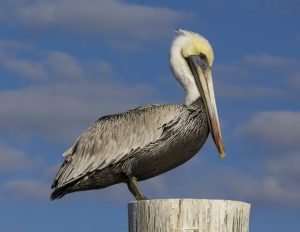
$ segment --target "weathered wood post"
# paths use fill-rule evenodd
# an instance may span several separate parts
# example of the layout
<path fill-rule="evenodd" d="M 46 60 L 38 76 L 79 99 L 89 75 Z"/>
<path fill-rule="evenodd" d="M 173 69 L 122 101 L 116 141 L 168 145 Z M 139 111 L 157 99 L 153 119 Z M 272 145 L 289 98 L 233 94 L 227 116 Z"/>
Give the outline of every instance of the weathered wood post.
<path fill-rule="evenodd" d="M 128 204 L 129 222 L 129 232 L 209 232 L 249 232 L 249 224 L 250 204 L 243 202 L 227 200 L 186 199 L 165 199 L 163 200 L 146 200 L 133 202 Z"/>

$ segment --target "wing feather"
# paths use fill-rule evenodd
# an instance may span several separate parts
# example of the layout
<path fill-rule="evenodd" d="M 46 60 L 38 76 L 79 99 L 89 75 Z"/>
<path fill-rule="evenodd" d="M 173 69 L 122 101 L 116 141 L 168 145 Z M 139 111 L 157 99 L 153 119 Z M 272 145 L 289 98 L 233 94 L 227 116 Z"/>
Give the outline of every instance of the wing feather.
<path fill-rule="evenodd" d="M 104 168 L 117 163 L 129 155 L 134 151 L 154 143 L 160 139 L 167 127 L 171 126 L 174 121 L 179 118 L 180 112 L 184 109 L 183 105 L 169 104 L 171 105 L 152 105 L 131 110 L 121 114 L 102 117 L 93 124 L 78 138 L 73 147 L 69 148 L 65 153 L 66 159 L 58 172 L 53 185 L 54 188 L 60 187 L 82 177 L 83 176 L 96 170 L 100 170 Z"/>

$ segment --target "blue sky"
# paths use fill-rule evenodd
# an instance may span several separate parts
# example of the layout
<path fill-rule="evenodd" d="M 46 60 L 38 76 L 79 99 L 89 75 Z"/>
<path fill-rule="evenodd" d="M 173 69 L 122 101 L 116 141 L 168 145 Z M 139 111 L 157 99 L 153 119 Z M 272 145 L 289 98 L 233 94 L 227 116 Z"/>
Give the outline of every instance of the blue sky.
<path fill-rule="evenodd" d="M 192 30 L 205 36 L 212 44 L 215 54 L 213 73 L 217 101 L 227 158 L 221 162 L 210 138 L 198 155 L 185 164 L 163 175 L 143 182 L 142 187 L 149 198 L 217 198 L 247 201 L 252 204 L 250 231 L 296 232 L 300 230 L 299 214 L 300 210 L 300 141 L 300 61 L 299 0 L 209 1 L 172 1 L 62 0 L 2 0 L 0 5 L 0 202 L 0 232 L 68 231 L 127 231 L 127 202 L 133 200 L 125 185 L 119 185 L 98 191 L 76 193 L 54 202 L 49 202 L 50 186 L 59 164 L 63 161 L 62 154 L 85 128 L 102 115 L 124 111 L 135 106 L 154 103 L 183 102 L 183 92 L 172 76 L 168 63 L 168 51 L 176 28 Z"/>

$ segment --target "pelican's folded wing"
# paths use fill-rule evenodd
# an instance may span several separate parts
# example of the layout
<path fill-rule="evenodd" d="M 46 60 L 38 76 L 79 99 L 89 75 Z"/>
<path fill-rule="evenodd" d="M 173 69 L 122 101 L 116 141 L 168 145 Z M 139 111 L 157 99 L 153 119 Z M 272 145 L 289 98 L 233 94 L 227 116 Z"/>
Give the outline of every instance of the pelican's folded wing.
<path fill-rule="evenodd" d="M 136 149 L 144 147 L 159 140 L 167 128 L 173 125 L 180 117 L 182 110 L 187 110 L 184 105 L 171 104 L 169 105 L 153 105 L 134 109 L 121 114 L 112 115 L 103 117 L 98 120 L 93 124 L 79 137 L 74 146 L 67 150 L 64 155 L 66 158 L 55 178 L 52 188 L 58 188 L 80 178 L 88 173 L 105 168 L 118 162 L 123 159 Z"/>

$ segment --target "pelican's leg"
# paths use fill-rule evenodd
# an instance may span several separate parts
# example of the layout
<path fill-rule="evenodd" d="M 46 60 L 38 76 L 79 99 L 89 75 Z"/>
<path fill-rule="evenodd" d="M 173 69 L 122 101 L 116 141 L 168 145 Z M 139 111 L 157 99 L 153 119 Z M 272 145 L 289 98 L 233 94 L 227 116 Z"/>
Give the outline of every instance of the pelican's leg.
<path fill-rule="evenodd" d="M 147 199 L 141 190 L 137 182 L 137 178 L 133 176 L 131 177 L 129 177 L 129 179 L 127 183 L 128 188 L 130 191 L 134 196 L 137 201 L 142 200 L 147 200 Z"/>

